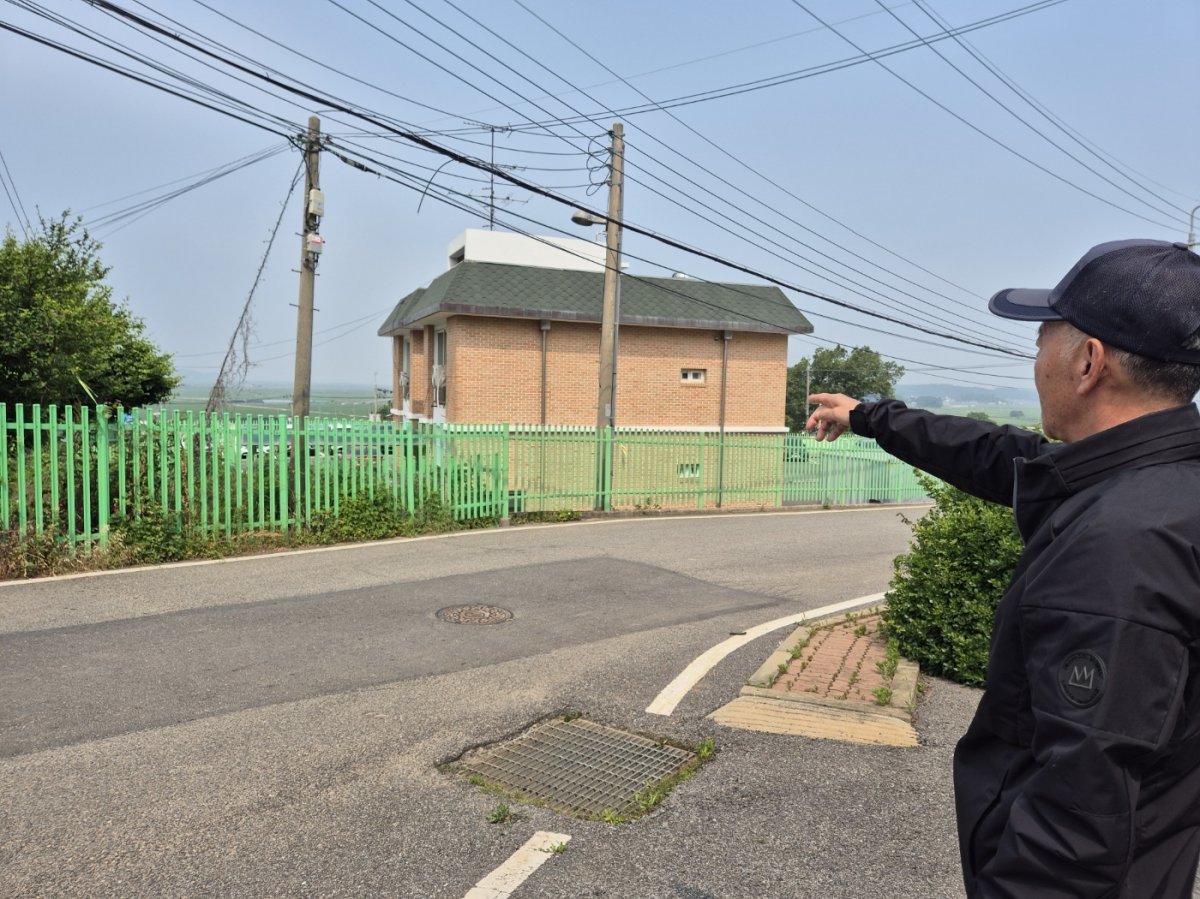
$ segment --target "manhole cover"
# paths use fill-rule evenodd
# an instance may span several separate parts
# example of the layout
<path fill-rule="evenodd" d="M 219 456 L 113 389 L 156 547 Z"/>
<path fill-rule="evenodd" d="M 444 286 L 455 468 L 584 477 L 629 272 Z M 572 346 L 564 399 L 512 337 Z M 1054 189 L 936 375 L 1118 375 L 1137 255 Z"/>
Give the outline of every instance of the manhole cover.
<path fill-rule="evenodd" d="M 501 623 L 513 619 L 513 614 L 508 610 L 497 606 L 482 604 L 471 604 L 442 608 L 436 612 L 436 618 L 451 623 L 484 625 Z"/>
<path fill-rule="evenodd" d="M 637 810 L 639 791 L 674 774 L 695 758 L 695 753 L 581 719 L 556 721 L 538 727 L 509 742 L 484 751 L 460 764 L 463 769 L 562 811 L 593 818 L 607 811 L 624 814 Z"/>

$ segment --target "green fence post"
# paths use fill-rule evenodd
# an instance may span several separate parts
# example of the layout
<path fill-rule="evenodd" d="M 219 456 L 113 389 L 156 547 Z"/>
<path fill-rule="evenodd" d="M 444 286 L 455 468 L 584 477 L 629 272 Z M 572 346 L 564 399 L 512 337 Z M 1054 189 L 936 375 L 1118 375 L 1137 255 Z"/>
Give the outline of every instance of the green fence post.
<path fill-rule="evenodd" d="M 91 410 L 86 406 L 81 409 L 80 417 L 81 433 L 81 452 L 83 484 L 82 500 L 83 504 L 83 516 L 82 531 L 80 535 L 81 541 L 89 544 L 93 537 L 92 494 L 92 484 L 94 460 L 91 446 L 92 442 L 92 419 Z"/>
<path fill-rule="evenodd" d="M 75 477 L 76 469 L 74 447 L 75 442 L 73 412 L 73 407 L 67 406 L 64 410 L 64 423 L 67 514 L 66 518 L 67 528 L 66 538 L 73 544 L 73 539 L 75 530 L 76 514 Z M 23 440 L 19 447 L 23 446 Z M 24 528 L 24 520 L 21 527 Z"/>
<path fill-rule="evenodd" d="M 34 523 L 35 531 L 39 533 L 45 529 L 45 510 L 42 469 L 43 456 L 42 439 L 44 424 L 41 404 L 34 404 L 32 408 L 33 468 Z"/>
<path fill-rule="evenodd" d="M 3 463 L 3 474 L 0 480 L 0 521 L 6 531 L 11 527 L 11 491 L 10 482 L 11 468 L 8 459 L 8 407 L 6 403 L 0 403 L 0 459 Z"/>
<path fill-rule="evenodd" d="M 109 460 L 109 409 L 101 404 L 96 411 L 96 447 L 97 469 L 97 523 L 100 547 L 107 547 L 108 541 L 111 485 L 110 484 L 111 471 Z"/>

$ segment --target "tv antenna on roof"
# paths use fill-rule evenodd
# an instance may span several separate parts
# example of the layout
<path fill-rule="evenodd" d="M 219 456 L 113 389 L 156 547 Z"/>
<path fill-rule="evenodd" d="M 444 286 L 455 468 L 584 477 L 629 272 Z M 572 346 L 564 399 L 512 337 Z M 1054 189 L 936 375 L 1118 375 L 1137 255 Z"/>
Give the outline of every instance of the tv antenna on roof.
<path fill-rule="evenodd" d="M 511 171 L 521 170 L 522 166 L 510 165 L 496 165 L 495 160 L 495 137 L 497 133 L 511 133 L 513 129 L 511 126 L 501 126 L 469 120 L 464 120 L 465 124 L 489 131 L 490 135 L 490 161 L 488 203 L 489 212 L 488 221 L 488 230 L 494 230 L 495 218 L 495 206 L 498 199 L 495 195 L 495 172 L 499 169 L 505 169 Z M 507 196 L 499 198 L 499 201 L 508 203 L 517 202 L 515 197 Z"/>

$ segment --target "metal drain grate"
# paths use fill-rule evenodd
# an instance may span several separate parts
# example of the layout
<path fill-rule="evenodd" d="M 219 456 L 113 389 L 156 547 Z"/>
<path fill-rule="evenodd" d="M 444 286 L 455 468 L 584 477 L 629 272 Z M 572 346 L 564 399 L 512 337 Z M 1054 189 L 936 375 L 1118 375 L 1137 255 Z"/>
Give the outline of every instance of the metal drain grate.
<path fill-rule="evenodd" d="M 538 727 L 516 739 L 461 763 L 462 768 L 503 786 L 544 802 L 557 809 L 584 816 L 597 816 L 608 809 L 624 815 L 637 807 L 636 794 L 648 786 L 674 774 L 695 757 L 694 753 L 580 719 L 570 721 L 557 721 Z"/>

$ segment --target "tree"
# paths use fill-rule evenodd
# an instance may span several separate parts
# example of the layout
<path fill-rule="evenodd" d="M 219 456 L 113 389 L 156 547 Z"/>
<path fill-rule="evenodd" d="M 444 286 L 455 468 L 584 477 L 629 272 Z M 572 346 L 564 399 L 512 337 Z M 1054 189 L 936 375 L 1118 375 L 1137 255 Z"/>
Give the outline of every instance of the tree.
<path fill-rule="evenodd" d="M 904 368 L 897 363 L 884 361 L 880 354 L 866 346 L 856 347 L 850 350 L 839 345 L 831 349 L 821 348 L 814 350 L 811 359 L 803 359 L 788 369 L 786 396 L 786 422 L 790 431 L 801 431 L 805 425 L 806 394 L 806 376 L 811 366 L 811 393 L 841 393 L 861 399 L 870 398 L 886 399 L 894 397 L 895 384 L 904 373 Z"/>
<path fill-rule="evenodd" d="M 0 402 L 81 405 L 98 403 L 140 406 L 165 400 L 179 382 L 170 356 L 162 353 L 144 336 L 145 324 L 123 304 L 112 302 L 112 289 L 103 282 L 110 269 L 99 261 L 100 243 L 91 238 L 80 222 L 65 213 L 57 220 L 40 219 L 40 230 L 21 241 L 9 230 L 0 246 L 0 373 Z"/>

